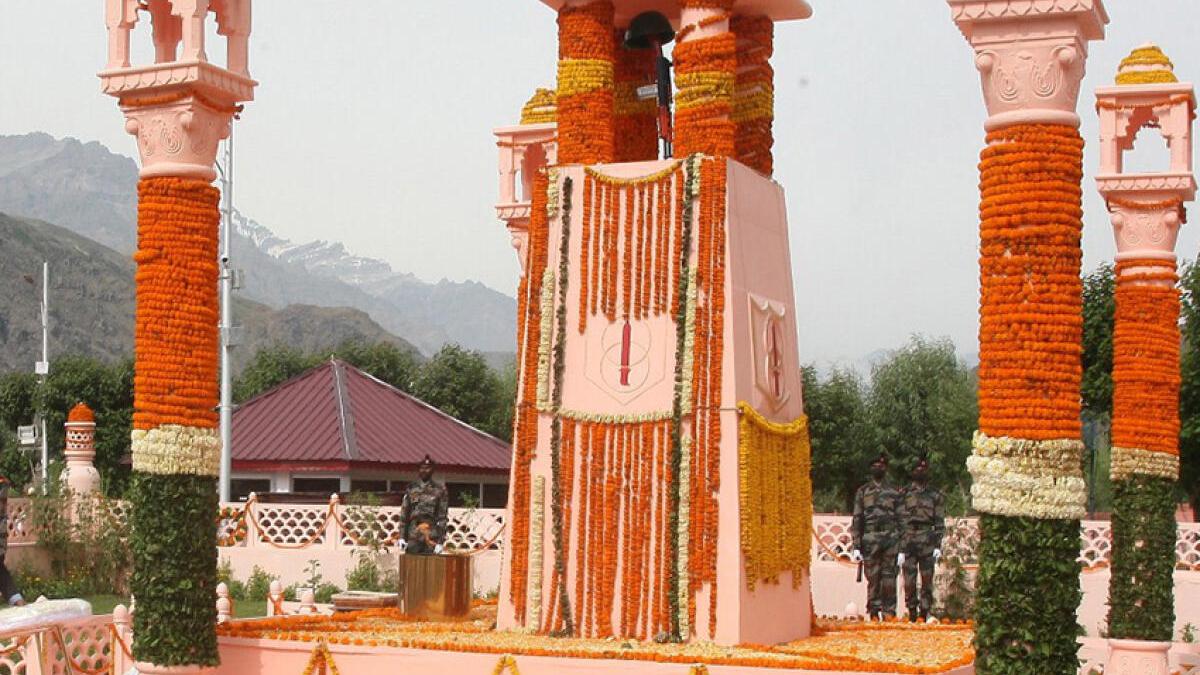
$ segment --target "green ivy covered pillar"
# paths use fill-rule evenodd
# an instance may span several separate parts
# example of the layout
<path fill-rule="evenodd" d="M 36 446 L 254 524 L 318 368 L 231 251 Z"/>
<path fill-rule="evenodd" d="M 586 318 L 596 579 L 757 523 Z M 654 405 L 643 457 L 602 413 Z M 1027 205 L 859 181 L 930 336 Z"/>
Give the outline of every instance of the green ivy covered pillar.
<path fill-rule="evenodd" d="M 1076 105 L 1090 40 L 1101 39 L 1107 18 L 1100 1 L 1073 3 L 1014 3 L 995 0 L 948 0 L 955 22 L 973 48 L 989 115 L 980 163 L 980 239 L 979 422 L 968 467 L 973 479 L 971 504 L 980 513 L 981 541 L 976 600 L 975 667 L 978 674 L 1073 673 L 1078 667 L 1076 610 L 1080 601 L 1079 525 L 1086 503 L 1080 421 L 1082 306 L 1080 268 L 1082 149 Z"/>
<path fill-rule="evenodd" d="M 221 447 L 217 430 L 218 374 L 218 257 L 219 191 L 211 185 L 217 174 L 213 167 L 219 141 L 226 138 L 239 101 L 251 100 L 255 84 L 245 67 L 251 0 L 225 0 L 219 5 L 218 32 L 228 40 L 227 69 L 207 63 L 205 23 L 209 13 L 208 0 L 168 0 L 144 4 L 107 0 L 108 66 L 100 75 L 104 92 L 118 98 L 128 132 L 136 138 L 142 163 L 139 186 L 136 300 L 134 406 L 131 446 L 134 473 L 130 492 L 133 569 L 131 589 L 139 607 L 134 617 L 133 655 L 142 674 L 197 672 L 220 662 L 215 631 L 217 482 Z M 130 31 L 144 10 L 152 20 L 155 63 L 130 65 Z"/>

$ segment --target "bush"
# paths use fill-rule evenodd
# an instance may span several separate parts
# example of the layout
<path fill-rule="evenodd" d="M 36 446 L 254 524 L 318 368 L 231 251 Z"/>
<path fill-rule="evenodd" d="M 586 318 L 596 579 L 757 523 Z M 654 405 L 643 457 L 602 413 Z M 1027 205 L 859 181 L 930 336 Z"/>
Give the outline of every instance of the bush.
<path fill-rule="evenodd" d="M 255 565 L 245 585 L 244 592 L 246 598 L 252 600 L 266 600 L 270 592 L 270 585 L 272 581 L 276 580 L 280 577 L 268 573 L 259 566 Z"/>
<path fill-rule="evenodd" d="M 129 542 L 130 529 L 128 523 L 118 515 L 114 501 L 98 496 L 86 498 L 71 497 L 56 474 L 47 484 L 44 492 L 34 493 L 31 504 L 31 520 L 38 533 L 39 544 L 48 555 L 50 567 L 50 579 L 57 581 L 55 597 L 68 597 L 63 595 L 68 589 L 76 589 L 76 595 L 103 594 L 123 595 L 127 593 L 132 564 Z"/>
<path fill-rule="evenodd" d="M 246 584 L 238 580 L 233 577 L 231 562 L 227 559 L 222 559 L 218 565 L 217 574 L 217 579 L 218 583 L 225 583 L 229 590 L 230 597 L 234 600 L 241 601 L 247 598 L 246 590 L 247 588 Z"/>

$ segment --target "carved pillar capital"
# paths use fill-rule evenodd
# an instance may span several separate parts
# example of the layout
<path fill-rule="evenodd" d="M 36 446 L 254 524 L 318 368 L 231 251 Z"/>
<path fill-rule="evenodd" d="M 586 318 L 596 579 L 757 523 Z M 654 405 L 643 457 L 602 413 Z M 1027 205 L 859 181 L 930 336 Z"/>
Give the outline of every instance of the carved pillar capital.
<path fill-rule="evenodd" d="M 156 0 L 144 4 L 133 0 L 105 0 L 109 35 L 109 56 L 106 69 L 99 74 L 103 92 L 117 98 L 126 117 L 126 130 L 137 138 L 142 164 L 141 177 L 177 176 L 212 181 L 217 176 L 213 167 L 219 141 L 228 136 L 230 122 L 239 102 L 252 100 L 256 82 L 248 76 L 247 51 L 250 28 L 250 0 Z M 147 65 L 130 65 L 130 34 L 139 18 L 139 12 L 150 13 L 155 62 Z M 218 35 L 226 37 L 228 69 L 207 62 L 205 23 L 211 13 L 216 17 Z"/>
<path fill-rule="evenodd" d="M 982 88 L 989 115 L 984 127 L 990 130 L 1020 123 L 1042 123 L 1078 126 L 1079 118 L 1076 112 L 1080 83 L 1084 75 L 1088 40 L 1102 39 L 1108 18 L 1100 0 L 948 0 L 954 21 L 975 51 L 975 65 L 980 74 Z"/>

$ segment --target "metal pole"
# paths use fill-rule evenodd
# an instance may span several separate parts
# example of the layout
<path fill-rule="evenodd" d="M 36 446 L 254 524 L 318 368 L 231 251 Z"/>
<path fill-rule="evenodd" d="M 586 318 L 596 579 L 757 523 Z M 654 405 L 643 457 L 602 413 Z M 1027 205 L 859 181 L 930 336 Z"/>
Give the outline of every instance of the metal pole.
<path fill-rule="evenodd" d="M 45 365 L 47 372 L 40 375 L 40 383 L 44 396 L 48 371 L 48 296 L 49 268 L 48 261 L 43 262 L 43 291 L 41 319 L 43 343 L 42 348 L 42 361 Z M 40 416 L 41 434 L 41 475 L 43 490 L 48 489 L 48 447 L 45 409 Z"/>
<path fill-rule="evenodd" d="M 233 120 L 230 120 L 230 136 L 226 143 L 225 166 L 222 172 L 222 188 L 224 200 L 224 209 L 221 238 L 220 263 L 220 293 L 221 313 L 220 334 L 221 346 L 219 422 L 221 441 L 219 484 L 219 498 L 222 503 L 230 501 L 231 458 L 231 419 L 232 407 L 231 392 L 232 388 L 231 355 L 232 350 L 231 337 L 233 323 L 232 304 L 233 269 L 230 263 L 232 224 L 233 184 Z"/>

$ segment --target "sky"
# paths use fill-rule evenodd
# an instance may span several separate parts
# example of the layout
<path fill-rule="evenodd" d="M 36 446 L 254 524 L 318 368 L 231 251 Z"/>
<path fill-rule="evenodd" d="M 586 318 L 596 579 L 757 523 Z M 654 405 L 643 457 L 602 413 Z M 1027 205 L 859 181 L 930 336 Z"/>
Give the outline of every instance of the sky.
<path fill-rule="evenodd" d="M 255 0 L 250 67 L 260 85 L 236 129 L 237 208 L 292 241 L 341 240 L 352 253 L 383 259 L 424 279 L 476 280 L 514 294 L 519 269 L 507 233 L 494 214 L 498 180 L 493 127 L 516 123 L 521 106 L 537 86 L 553 86 L 556 54 L 555 15 L 538 0 L 466 0 L 461 2 L 394 0 Z M 856 363 L 875 351 L 901 346 L 912 333 L 951 338 L 965 357 L 976 352 L 978 287 L 977 162 L 986 114 L 971 51 L 941 0 L 812 0 L 812 19 L 779 25 L 776 32 L 775 177 L 786 189 L 802 361 Z M 37 131 L 101 142 L 118 153 L 136 154 L 114 100 L 101 94 L 95 74 L 106 62 L 102 0 L 0 0 L 0 135 Z M 1156 41 L 1172 59 L 1181 81 L 1200 76 L 1200 3 L 1195 0 L 1107 0 L 1110 21 L 1105 41 L 1091 43 L 1079 108 L 1086 147 L 1084 269 L 1092 269 L 1115 254 L 1111 228 L 1093 181 L 1099 139 L 1092 90 L 1111 83 L 1121 57 L 1145 41 Z M 1184 225 L 1177 250 L 1183 258 L 1195 258 L 1200 241 L 1195 225 Z M 149 60 L 147 20 L 135 35 L 135 59 Z M 1160 138 L 1144 131 L 1147 163 L 1163 150 Z"/>

